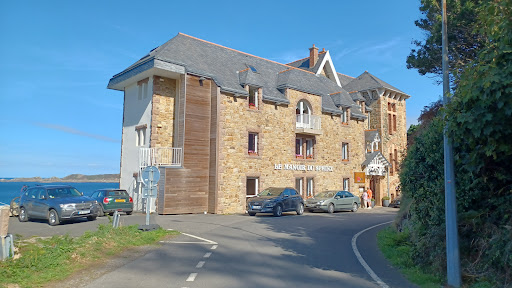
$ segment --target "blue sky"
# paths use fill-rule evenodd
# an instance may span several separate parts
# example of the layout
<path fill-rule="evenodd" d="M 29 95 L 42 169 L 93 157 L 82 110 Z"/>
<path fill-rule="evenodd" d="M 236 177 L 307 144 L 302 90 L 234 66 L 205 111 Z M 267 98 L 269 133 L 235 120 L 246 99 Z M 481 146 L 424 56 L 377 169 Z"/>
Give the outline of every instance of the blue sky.
<path fill-rule="evenodd" d="M 0 177 L 63 177 L 73 173 L 88 174 L 119 173 L 122 124 L 123 93 L 105 89 L 109 79 L 129 66 L 156 47 L 166 42 L 180 32 L 254 55 L 283 63 L 307 57 L 312 45 L 329 50 L 337 72 L 357 77 L 366 70 L 410 95 L 407 105 L 408 124 L 415 123 L 422 108 L 440 97 L 442 90 L 432 79 L 418 74 L 416 70 L 407 70 L 405 60 L 411 49 L 413 39 L 423 39 L 423 33 L 413 24 L 420 16 L 419 1 L 403 0 L 389 1 L 260 1 L 195 1 L 0 1 L 0 31 L 2 36 L 0 74 Z"/>

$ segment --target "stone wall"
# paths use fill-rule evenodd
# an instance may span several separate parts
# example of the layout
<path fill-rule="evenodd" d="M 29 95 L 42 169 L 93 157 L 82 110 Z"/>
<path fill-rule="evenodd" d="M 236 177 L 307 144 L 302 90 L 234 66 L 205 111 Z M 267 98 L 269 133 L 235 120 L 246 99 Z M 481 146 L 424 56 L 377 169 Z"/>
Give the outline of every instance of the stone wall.
<path fill-rule="evenodd" d="M 321 97 L 289 89 L 286 94 L 291 104 L 287 105 L 278 105 L 260 102 L 258 110 L 249 108 L 248 100 L 227 95 L 221 95 L 219 121 L 219 158 L 218 209 L 219 213 L 241 213 L 245 212 L 246 196 L 246 177 L 259 177 L 259 191 L 272 186 L 282 186 L 295 187 L 295 177 L 314 178 L 314 194 L 329 189 L 341 189 L 343 178 L 350 178 L 350 191 L 357 194 L 359 185 L 354 183 L 354 172 L 361 171 L 361 164 L 364 160 L 364 122 L 351 120 L 349 125 L 342 125 L 340 117 L 321 113 Z M 295 150 L 296 133 L 295 129 L 296 115 L 296 105 L 301 100 L 305 100 L 311 104 L 313 115 L 321 116 L 322 128 L 321 135 L 315 135 L 314 159 L 296 159 Z M 248 155 L 248 132 L 258 133 L 258 155 Z M 305 165 L 314 169 L 305 171 L 297 170 L 276 169 L 275 164 Z M 341 161 L 341 147 L 343 142 L 349 143 L 349 161 Z M 328 166 L 332 167 L 332 172 L 324 171 L 317 171 L 316 167 Z"/>
<path fill-rule="evenodd" d="M 406 104 L 405 100 L 393 99 L 395 95 L 387 91 L 380 95 L 377 101 L 373 102 L 370 107 L 373 109 L 371 119 L 371 128 L 379 131 L 381 138 L 381 151 L 384 156 L 393 166 L 393 173 L 390 175 L 389 180 L 390 192 L 396 196 L 395 188 L 400 184 L 399 173 L 399 167 L 402 160 L 405 156 L 407 139 L 406 110 Z M 387 179 L 384 177 L 380 182 L 381 191 L 375 191 L 378 199 L 387 195 Z M 389 126 L 388 113 L 396 116 L 396 130 L 391 135 L 389 131 L 392 127 Z M 388 112 L 388 103 L 394 104 L 396 108 L 395 111 Z M 396 157 L 395 156 L 395 149 L 397 150 Z M 392 152 L 393 157 L 389 157 Z"/>
<path fill-rule="evenodd" d="M 174 143 L 173 139 L 174 123 L 175 115 L 174 115 L 176 95 L 176 80 L 158 76 L 154 76 L 153 81 L 152 121 L 151 126 L 151 147 L 173 147 Z"/>

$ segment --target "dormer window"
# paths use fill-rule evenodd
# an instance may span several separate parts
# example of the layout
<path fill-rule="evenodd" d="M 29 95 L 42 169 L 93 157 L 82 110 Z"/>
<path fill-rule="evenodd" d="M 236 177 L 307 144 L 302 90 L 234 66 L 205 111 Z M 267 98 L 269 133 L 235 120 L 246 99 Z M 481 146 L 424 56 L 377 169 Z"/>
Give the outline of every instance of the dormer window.
<path fill-rule="evenodd" d="M 348 125 L 349 113 L 348 108 L 344 107 L 342 109 L 341 119 L 341 123 L 344 125 Z"/>
<path fill-rule="evenodd" d="M 259 108 L 259 89 L 255 87 L 249 86 L 249 108 L 252 109 L 258 110 Z"/>

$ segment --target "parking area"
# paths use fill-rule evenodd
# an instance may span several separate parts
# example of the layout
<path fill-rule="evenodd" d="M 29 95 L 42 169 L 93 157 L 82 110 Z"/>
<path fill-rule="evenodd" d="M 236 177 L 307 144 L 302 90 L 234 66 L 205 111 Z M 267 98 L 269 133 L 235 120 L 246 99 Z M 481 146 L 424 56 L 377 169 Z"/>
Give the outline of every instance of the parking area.
<path fill-rule="evenodd" d="M 34 219 L 27 222 L 22 223 L 15 217 L 9 217 L 9 223 L 8 232 L 18 238 L 27 238 L 36 236 L 41 237 L 50 237 L 56 235 L 69 235 L 73 237 L 81 236 L 86 231 L 95 231 L 100 224 L 111 225 L 110 216 L 99 217 L 93 221 L 89 221 L 84 218 L 66 222 L 56 226 L 50 226 L 47 221 Z M 150 224 L 157 224 L 167 229 L 170 228 L 177 229 L 176 224 L 182 223 L 180 219 L 187 219 L 201 217 L 216 218 L 214 217 L 223 215 L 205 215 L 201 214 L 191 215 L 163 215 L 151 214 L 150 220 Z M 375 207 L 372 209 L 360 209 L 356 212 L 336 212 L 333 214 L 318 212 L 305 212 L 304 215 L 313 215 L 321 217 L 326 217 L 340 215 L 348 213 L 359 214 L 371 214 L 396 213 L 399 209 L 384 207 Z M 124 226 L 133 225 L 144 225 L 146 222 L 146 214 L 140 213 L 136 213 L 129 215 L 122 213 L 120 215 L 120 225 Z M 240 217 L 249 216 L 246 214 L 239 214 Z M 268 215 L 262 214 L 263 218 Z M 296 213 L 286 213 L 291 215 Z"/>

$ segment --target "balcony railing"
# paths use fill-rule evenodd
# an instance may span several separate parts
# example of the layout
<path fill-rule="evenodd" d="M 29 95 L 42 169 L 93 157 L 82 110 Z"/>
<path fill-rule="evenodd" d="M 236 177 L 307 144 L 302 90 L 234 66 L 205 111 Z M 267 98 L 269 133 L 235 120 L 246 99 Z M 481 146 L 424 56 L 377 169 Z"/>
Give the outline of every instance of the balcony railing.
<path fill-rule="evenodd" d="M 299 132 L 314 134 L 321 134 L 321 118 L 322 117 L 313 115 L 305 114 L 298 114 L 300 115 L 296 115 L 296 130 L 301 130 L 297 132 Z"/>
<path fill-rule="evenodd" d="M 139 165 L 141 169 L 150 166 L 182 167 L 182 159 L 183 157 L 182 148 L 159 147 L 157 148 L 139 148 Z"/>

